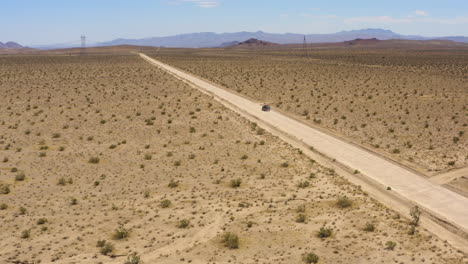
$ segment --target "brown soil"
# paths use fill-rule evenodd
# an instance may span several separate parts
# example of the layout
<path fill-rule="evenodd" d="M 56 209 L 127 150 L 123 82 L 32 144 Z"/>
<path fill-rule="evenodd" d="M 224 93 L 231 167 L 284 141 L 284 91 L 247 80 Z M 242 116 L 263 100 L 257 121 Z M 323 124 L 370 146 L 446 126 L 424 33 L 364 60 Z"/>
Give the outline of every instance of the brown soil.
<path fill-rule="evenodd" d="M 299 118 L 313 125 L 321 127 L 401 162 L 415 167 L 431 175 L 436 172 L 468 165 L 468 142 L 466 134 L 466 127 L 468 123 L 468 110 L 466 104 L 468 100 L 468 65 L 466 61 L 468 54 L 466 50 L 429 50 L 413 51 L 382 49 L 345 49 L 334 50 L 310 49 L 306 58 L 303 50 L 279 50 L 235 51 L 218 49 L 220 50 L 188 50 L 184 51 L 164 50 L 158 55 L 158 59 L 245 95 L 261 102 L 266 102 Z"/>
<path fill-rule="evenodd" d="M 449 186 L 453 187 L 458 190 L 462 192 L 463 193 L 468 194 L 468 177 L 464 176 L 461 177 L 456 179 L 455 179 L 448 183 L 449 185 Z"/>
<path fill-rule="evenodd" d="M 124 263 L 127 255 L 136 251 L 146 263 L 300 263 L 304 254 L 314 252 L 322 263 L 467 263 L 464 255 L 419 227 L 415 235 L 408 235 L 408 219 L 397 217 L 395 212 L 383 206 L 335 173 L 310 160 L 299 152 L 221 106 L 208 97 L 159 70 L 136 56 L 109 56 L 60 56 L 8 57 L 0 58 L 0 90 L 0 186 L 9 186 L 10 193 L 0 195 L 0 219 L 2 230 L 0 234 L 0 262 L 27 261 L 31 263 Z M 220 242 L 225 231 L 239 236 L 239 249 L 228 249 Z M 114 244 L 114 258 L 102 255 L 96 245 L 99 239 Z M 333 230 L 331 237 L 321 239 L 316 235 L 323 225 Z M 349 208 L 338 208 L 337 198 L 346 196 L 353 202 Z M 128 237 L 119 240 L 114 237 L 119 226 L 129 231 Z M 385 249 L 387 240 L 397 242 L 394 250 Z M 375 225 L 375 232 L 363 231 L 367 222 Z M 240 188 L 231 187 L 231 180 L 241 179 Z M 172 202 L 166 209 L 161 206 L 163 199 Z M 305 223 L 295 221 L 301 213 L 305 216 Z M 189 220 L 187 228 L 180 228 L 181 220 Z M 305 180 L 311 185 L 299 187 Z M 301 205 L 305 212 L 297 211 Z"/>

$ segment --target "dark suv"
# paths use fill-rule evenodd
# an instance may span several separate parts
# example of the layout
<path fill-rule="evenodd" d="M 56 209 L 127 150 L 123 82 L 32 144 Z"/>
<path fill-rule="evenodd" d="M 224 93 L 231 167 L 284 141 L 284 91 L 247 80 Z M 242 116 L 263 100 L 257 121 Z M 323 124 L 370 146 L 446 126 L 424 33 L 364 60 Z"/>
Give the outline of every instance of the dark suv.
<path fill-rule="evenodd" d="M 262 107 L 262 111 L 263 111 L 267 112 L 271 110 L 271 107 L 268 105 L 263 105 Z"/>

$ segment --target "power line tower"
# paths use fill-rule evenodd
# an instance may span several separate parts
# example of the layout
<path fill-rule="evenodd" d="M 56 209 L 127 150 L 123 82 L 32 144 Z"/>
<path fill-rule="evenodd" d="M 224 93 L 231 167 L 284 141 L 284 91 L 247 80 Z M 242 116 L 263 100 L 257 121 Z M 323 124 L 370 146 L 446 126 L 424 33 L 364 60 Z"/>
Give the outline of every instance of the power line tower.
<path fill-rule="evenodd" d="M 308 57 L 308 53 L 307 44 L 306 37 L 304 34 L 303 46 L 303 50 L 305 58 L 306 57 Z"/>
<path fill-rule="evenodd" d="M 87 36 L 83 35 L 81 37 L 81 54 L 82 56 L 85 52 L 86 44 L 86 37 Z"/>

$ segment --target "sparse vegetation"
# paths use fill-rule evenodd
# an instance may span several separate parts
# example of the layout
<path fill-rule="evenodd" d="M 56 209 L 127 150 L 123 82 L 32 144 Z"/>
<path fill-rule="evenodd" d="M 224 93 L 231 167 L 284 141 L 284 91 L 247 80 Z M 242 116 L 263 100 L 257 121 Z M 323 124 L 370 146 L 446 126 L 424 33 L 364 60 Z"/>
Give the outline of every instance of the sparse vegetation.
<path fill-rule="evenodd" d="M 78 202 L 77 198 L 73 197 L 71 197 L 70 200 L 70 205 L 77 205 L 78 203 Z"/>
<path fill-rule="evenodd" d="M 190 225 L 190 221 L 187 219 L 182 219 L 182 221 L 181 219 L 177 225 L 178 228 L 188 228 Z"/>
<path fill-rule="evenodd" d="M 91 157 L 88 162 L 92 164 L 98 164 L 100 161 L 101 160 L 97 157 Z"/>
<path fill-rule="evenodd" d="M 334 131 L 357 142 L 370 142 L 366 146 L 383 150 L 390 156 L 395 155 L 429 169 L 441 169 L 449 167 L 467 165 L 466 158 L 463 164 L 453 164 L 448 162 L 461 159 L 466 151 L 466 139 L 462 138 L 463 133 L 454 135 L 453 131 L 464 131 L 467 122 L 460 121 L 466 109 L 464 62 L 447 51 L 441 53 L 429 52 L 422 53 L 416 52 L 404 57 L 394 50 L 386 49 L 366 51 L 362 49 L 313 49 L 316 63 L 312 64 L 305 58 L 298 58 L 296 53 L 289 49 L 250 52 L 235 49 L 219 51 L 209 50 L 198 51 L 170 52 L 159 58 L 165 62 L 258 101 L 275 101 L 275 107 L 305 121 Z M 431 152 L 421 151 L 429 145 L 433 146 Z M 431 113 L 435 106 L 441 111 Z M 259 128 L 255 125 L 251 125 L 252 131 Z M 450 124 L 454 127 L 449 128 L 444 124 Z M 449 161 L 450 156 L 458 158 Z M 447 75 L 433 74 L 445 72 Z M 431 76 L 430 80 L 422 76 Z M 312 83 L 314 88 L 310 89 Z"/>
<path fill-rule="evenodd" d="M 297 223 L 305 223 L 306 221 L 306 215 L 302 213 L 298 214 L 295 220 Z"/>
<path fill-rule="evenodd" d="M 67 185 L 65 184 L 67 183 L 65 178 L 63 177 L 59 178 L 59 179 L 57 183 L 57 185 L 63 186 Z"/>
<path fill-rule="evenodd" d="M 375 225 L 372 223 L 368 222 L 368 224 L 367 222 L 364 228 L 364 231 L 370 232 L 374 232 L 375 230 Z"/>
<path fill-rule="evenodd" d="M 24 239 L 30 238 L 30 230 L 23 230 L 21 233 L 21 238 Z"/>
<path fill-rule="evenodd" d="M 336 203 L 338 206 L 338 207 L 342 208 L 346 208 L 352 206 L 352 201 L 346 196 L 343 196 L 339 197 Z"/>
<path fill-rule="evenodd" d="M 122 226 L 121 226 L 115 230 L 112 237 L 116 240 L 120 240 L 124 239 L 128 237 L 130 233 L 130 231 Z"/>
<path fill-rule="evenodd" d="M 314 263 L 318 263 L 319 259 L 319 258 L 316 254 L 311 252 L 311 253 L 306 254 L 303 259 L 305 263 L 311 264 Z"/>
<path fill-rule="evenodd" d="M 21 215 L 25 215 L 27 213 L 27 209 L 24 207 L 20 207 L 19 210 L 19 214 Z"/>
<path fill-rule="evenodd" d="M 421 211 L 420 211 L 418 206 L 414 206 L 410 211 L 410 215 L 412 219 L 411 221 L 411 225 L 418 226 L 419 224 L 420 219 Z"/>
<path fill-rule="evenodd" d="M 296 212 L 300 213 L 304 213 L 306 209 L 305 205 L 300 205 L 296 208 Z"/>
<path fill-rule="evenodd" d="M 332 229 L 330 228 L 325 227 L 321 227 L 318 233 L 318 237 L 323 238 L 321 239 L 329 237 L 332 235 Z"/>
<path fill-rule="evenodd" d="M 17 174 L 15 177 L 15 181 L 24 181 L 25 179 L 25 174 L 23 173 L 19 173 L 21 174 Z"/>
<path fill-rule="evenodd" d="M 160 202 L 160 206 L 163 208 L 167 208 L 171 205 L 171 201 L 166 199 Z"/>
<path fill-rule="evenodd" d="M 9 194 L 11 190 L 10 191 L 10 186 L 6 184 L 0 184 L 0 194 Z"/>
<path fill-rule="evenodd" d="M 96 244 L 96 247 L 102 248 L 106 244 L 106 240 L 98 240 Z"/>
<path fill-rule="evenodd" d="M 300 181 L 297 185 L 298 188 L 306 188 L 310 186 L 310 182 L 305 180 L 304 181 Z"/>
<path fill-rule="evenodd" d="M 223 234 L 222 242 L 224 245 L 226 247 L 230 249 L 235 249 L 239 248 L 239 239 L 237 235 L 233 233 L 229 232 Z"/>
<path fill-rule="evenodd" d="M 232 179 L 230 182 L 230 187 L 235 188 L 241 187 L 240 186 L 242 182 L 243 181 L 239 178 L 235 179 Z"/>
<path fill-rule="evenodd" d="M 114 250 L 114 245 L 112 243 L 108 242 L 104 242 L 104 243 L 100 249 L 100 253 L 103 255 L 108 256 L 112 255 L 112 254 Z"/>
<path fill-rule="evenodd" d="M 387 250 L 394 250 L 394 249 L 396 246 L 397 245 L 396 242 L 392 241 L 387 241 L 385 244 Z"/>
<path fill-rule="evenodd" d="M 393 218 L 395 212 L 374 200 L 360 188 L 345 180 L 339 169 L 335 172 L 310 159 L 299 150 L 287 144 L 222 106 L 215 100 L 167 74 L 128 51 L 115 55 L 104 54 L 80 56 L 46 55 L 0 56 L 0 132 L 0 186 L 9 185 L 9 194 L 0 194 L 0 249 L 0 262 L 22 261 L 30 263 L 102 262 L 133 263 L 146 259 L 152 263 L 181 262 L 185 263 L 234 262 L 296 263 L 315 259 L 304 254 L 327 252 L 316 263 L 403 262 L 452 264 L 464 262 L 458 251 L 423 228 L 404 224 L 404 219 Z M 230 90 L 234 77 L 241 94 L 250 94 L 254 87 L 276 110 L 289 112 L 305 122 L 328 128 L 332 125 L 339 134 L 351 135 L 353 140 L 366 135 L 360 142 L 381 146 L 377 151 L 389 153 L 396 148 L 400 149 L 399 158 L 415 157 L 415 162 L 434 162 L 433 168 L 445 170 L 449 161 L 456 161 L 453 168 L 466 165 L 465 155 L 459 155 L 466 146 L 466 135 L 462 135 L 465 110 L 458 108 L 459 101 L 453 99 L 451 84 L 439 83 L 435 76 L 423 75 L 437 86 L 437 90 L 420 92 L 427 86 L 408 77 L 405 89 L 400 82 L 387 83 L 382 75 L 375 74 L 366 82 L 369 71 L 379 68 L 359 66 L 359 61 L 370 58 L 363 49 L 357 57 L 353 48 L 338 66 L 331 58 L 335 54 L 316 51 L 305 67 L 311 71 L 304 72 L 301 67 L 304 57 L 286 54 L 277 57 L 274 50 L 268 51 L 268 63 L 273 67 L 251 68 L 242 51 L 230 54 L 233 64 L 217 68 L 220 73 L 231 67 L 243 66 L 242 74 L 235 76 L 230 73 L 211 80 Z M 441 112 L 453 111 L 448 121 L 436 113 L 420 114 L 430 104 Z M 337 199 L 342 196 L 350 197 L 354 204 L 348 209 L 338 210 Z M 351 57 L 359 73 L 346 78 L 346 63 Z M 115 228 L 124 226 L 130 234 L 121 240 L 114 240 Z M 229 51 L 213 49 L 217 56 L 208 61 L 217 65 Z M 167 60 L 180 49 L 161 49 L 161 61 Z M 385 252 L 386 239 L 399 242 L 394 253 Z M 262 49 L 256 49 L 251 58 L 263 64 Z M 376 225 L 374 232 L 364 232 L 366 220 Z M 321 225 L 332 238 L 318 238 Z M 240 188 L 231 188 L 230 181 L 241 178 Z M 29 238 L 21 239 L 21 231 L 30 230 Z M 25 173 L 25 181 L 15 181 L 16 175 Z M 99 158 L 98 164 L 88 163 L 91 157 Z M 297 188 L 306 180 L 310 185 L 304 189 Z M 376 108 L 375 100 L 387 99 Z M 425 104 L 413 105 L 413 97 Z M 168 187 L 171 181 L 180 184 L 173 188 Z M 232 234 L 225 240 L 223 234 L 226 230 Z M 417 86 L 418 93 L 414 95 L 411 86 Z M 330 62 L 324 69 L 321 65 L 323 61 Z M 440 104 L 430 98 L 440 97 Z M 53 133 L 59 133 L 61 137 L 53 138 Z M 47 156 L 37 157 L 41 151 Z M 152 160 L 144 159 L 149 153 Z M 188 50 L 186 60 L 193 51 Z M 274 76 L 264 75 L 276 71 Z M 460 137 L 456 144 L 452 138 Z M 414 237 L 408 235 L 413 228 Z"/>
<path fill-rule="evenodd" d="M 123 264 L 140 264 L 141 262 L 140 256 L 136 253 L 131 253 L 127 258 L 126 262 Z"/>
<path fill-rule="evenodd" d="M 179 186 L 179 182 L 175 181 L 172 179 L 171 180 L 168 185 L 169 188 L 175 188 Z"/>
<path fill-rule="evenodd" d="M 41 218 L 37 220 L 37 224 L 40 225 L 42 225 L 46 223 L 47 221 L 47 219 L 45 218 Z"/>

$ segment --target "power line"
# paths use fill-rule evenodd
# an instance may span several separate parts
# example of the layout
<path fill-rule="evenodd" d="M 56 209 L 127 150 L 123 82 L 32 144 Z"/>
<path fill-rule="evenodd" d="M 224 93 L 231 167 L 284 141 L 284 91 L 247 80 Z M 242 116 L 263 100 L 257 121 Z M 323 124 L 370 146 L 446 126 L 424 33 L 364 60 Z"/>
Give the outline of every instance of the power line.
<path fill-rule="evenodd" d="M 86 37 L 87 36 L 83 35 L 81 37 L 81 54 L 82 56 L 85 52 L 86 44 Z"/>
<path fill-rule="evenodd" d="M 304 34 L 303 46 L 303 50 L 305 58 L 306 57 L 308 57 L 308 53 L 307 44 L 306 37 Z"/>

